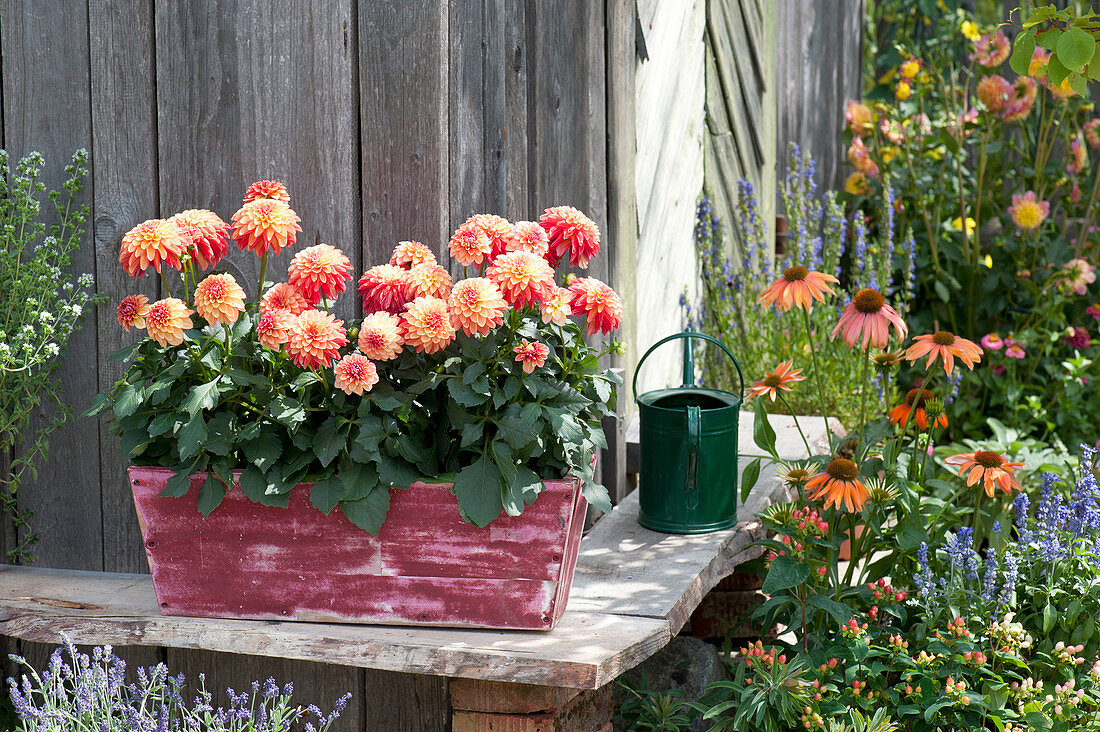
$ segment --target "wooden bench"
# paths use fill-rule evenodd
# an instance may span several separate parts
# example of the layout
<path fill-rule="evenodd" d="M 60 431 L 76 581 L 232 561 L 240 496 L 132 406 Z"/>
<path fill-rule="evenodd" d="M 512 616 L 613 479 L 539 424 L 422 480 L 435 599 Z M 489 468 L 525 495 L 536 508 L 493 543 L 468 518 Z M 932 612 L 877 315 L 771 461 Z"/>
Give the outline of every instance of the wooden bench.
<path fill-rule="evenodd" d="M 0 565 L 0 635 L 44 643 L 59 643 L 64 635 L 79 644 L 137 645 L 197 649 L 450 677 L 453 730 L 601 729 L 610 718 L 610 682 L 663 647 L 682 628 L 707 592 L 741 563 L 760 554 L 754 544 L 764 533 L 754 514 L 781 494 L 781 486 L 769 471 L 739 511 L 740 523 L 726 531 L 691 536 L 656 533 L 637 524 L 638 494 L 632 493 L 584 537 L 567 612 L 552 632 L 445 629 L 411 627 L 247 621 L 161 616 L 148 575 L 72 571 Z M 798 441 L 781 440 L 784 457 L 796 458 L 805 454 Z M 749 452 L 751 438 L 743 433 L 742 451 Z"/>

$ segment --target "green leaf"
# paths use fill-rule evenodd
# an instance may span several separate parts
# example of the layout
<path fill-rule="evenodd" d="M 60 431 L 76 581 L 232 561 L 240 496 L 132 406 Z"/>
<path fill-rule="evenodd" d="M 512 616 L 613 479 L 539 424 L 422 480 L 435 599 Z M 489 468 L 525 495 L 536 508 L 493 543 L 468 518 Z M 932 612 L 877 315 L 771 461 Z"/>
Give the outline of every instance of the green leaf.
<path fill-rule="evenodd" d="M 1091 60 L 1096 46 L 1096 41 L 1090 33 L 1078 27 L 1071 27 L 1062 33 L 1057 42 L 1056 49 L 1057 59 L 1067 68 L 1078 72 Z"/>
<path fill-rule="evenodd" d="M 209 436 L 204 448 L 208 452 L 221 456 L 227 456 L 236 446 L 237 432 L 235 422 L 235 417 L 231 412 L 219 411 L 214 414 L 207 424 Z M 197 418 L 202 416 L 197 414 Z"/>
<path fill-rule="evenodd" d="M 497 422 L 498 432 L 508 443 L 514 449 L 521 449 L 529 444 L 538 437 L 539 432 L 533 423 L 527 421 L 520 417 L 510 416 L 505 416 Z"/>
<path fill-rule="evenodd" d="M 255 438 L 244 443 L 242 447 L 245 456 L 250 463 L 258 468 L 261 472 L 265 472 L 280 459 L 283 453 L 283 445 L 277 434 L 272 429 L 267 429 L 260 432 Z"/>
<path fill-rule="evenodd" d="M 293 429 L 305 419 L 305 412 L 301 404 L 297 401 L 286 396 L 279 396 L 272 400 L 270 407 L 270 411 L 272 416 L 281 423 Z"/>
<path fill-rule="evenodd" d="M 950 292 L 945 284 L 941 280 L 937 279 L 934 283 L 935 292 L 944 303 L 949 303 L 951 300 Z"/>
<path fill-rule="evenodd" d="M 340 501 L 340 509 L 350 521 L 374 536 L 378 535 L 389 508 L 390 500 L 389 493 L 385 486 L 379 485 L 364 498 L 353 501 Z"/>
<path fill-rule="evenodd" d="M 488 399 L 487 395 L 476 393 L 470 386 L 463 383 L 458 378 L 452 378 L 447 381 L 448 390 L 451 396 L 456 402 L 469 407 L 482 405 Z"/>
<path fill-rule="evenodd" d="M 1044 608 L 1042 616 L 1043 626 L 1043 633 L 1045 634 L 1049 633 L 1056 623 L 1058 615 L 1056 609 L 1048 601 Z"/>
<path fill-rule="evenodd" d="M 761 462 L 762 458 L 758 457 L 749 463 L 745 468 L 741 477 L 741 499 L 742 503 L 746 502 L 751 491 L 757 482 L 761 471 Z"/>
<path fill-rule="evenodd" d="M 382 453 L 377 463 L 380 482 L 385 486 L 401 489 L 406 489 L 421 477 L 420 472 L 400 458 L 394 458 Z"/>
<path fill-rule="evenodd" d="M 462 469 L 455 478 L 454 489 L 463 515 L 473 524 L 483 527 L 499 516 L 503 508 L 501 497 L 501 475 L 498 467 L 483 454 L 472 464 Z"/>
<path fill-rule="evenodd" d="M 148 429 L 148 436 L 154 437 L 174 431 L 177 419 L 175 412 L 164 412 L 157 415 L 150 423 Z"/>
<path fill-rule="evenodd" d="M 1059 87 L 1071 72 L 1060 60 L 1057 56 L 1052 56 L 1047 65 L 1047 74 L 1049 82 L 1055 87 Z"/>
<path fill-rule="evenodd" d="M 343 496 L 344 490 L 339 477 L 334 475 L 327 478 L 315 481 L 310 490 L 310 499 L 313 506 L 327 516 L 340 501 Z"/>
<path fill-rule="evenodd" d="M 198 510 L 206 517 L 219 505 L 224 498 L 226 487 L 213 471 L 209 471 L 206 479 L 200 488 L 197 501 Z"/>
<path fill-rule="evenodd" d="M 463 373 L 462 378 L 462 383 L 466 385 L 470 385 L 481 376 L 485 373 L 485 362 L 477 361 L 468 366 Z"/>
<path fill-rule="evenodd" d="M 1029 67 L 1035 48 L 1035 35 L 1034 31 L 1030 29 L 1019 34 L 1015 40 L 1009 63 L 1013 71 L 1020 76 L 1028 76 Z"/>
<path fill-rule="evenodd" d="M 178 447 L 180 458 L 186 460 L 197 454 L 208 437 L 207 425 L 201 414 L 197 414 L 185 423 L 179 434 Z"/>
<path fill-rule="evenodd" d="M 319 428 L 313 440 L 313 446 L 316 454 L 322 465 L 326 467 L 330 465 L 335 458 L 346 446 L 347 434 L 338 427 L 334 418 L 330 416 Z"/>
<path fill-rule="evenodd" d="M 848 605 L 842 603 L 822 595 L 813 595 L 807 601 L 807 605 L 826 611 L 830 615 L 839 623 L 846 623 L 852 618 L 852 612 Z"/>
<path fill-rule="evenodd" d="M 144 397 L 144 388 L 139 384 L 126 384 L 119 392 L 115 398 L 114 405 L 115 416 L 120 419 L 128 416 L 132 414 L 140 407 Z"/>
<path fill-rule="evenodd" d="M 289 502 L 289 493 L 267 492 L 269 484 L 267 477 L 255 466 L 248 466 L 242 473 L 239 481 L 241 490 L 250 500 L 261 505 L 285 508 Z"/>
<path fill-rule="evenodd" d="M 604 485 L 589 480 L 582 483 L 582 495 L 590 505 L 603 513 L 610 513 L 612 509 L 609 493 Z"/>
<path fill-rule="evenodd" d="M 217 401 L 217 391 L 220 377 L 215 377 L 211 382 L 193 387 L 181 405 L 181 409 L 193 416 L 203 409 L 209 409 L 214 407 Z"/>
<path fill-rule="evenodd" d="M 137 342 L 117 350 L 107 357 L 107 362 L 126 361 L 133 357 L 144 341 L 139 341 Z"/>
<path fill-rule="evenodd" d="M 80 415 L 81 418 L 85 418 L 98 415 L 107 409 L 110 403 L 106 394 L 97 394 L 94 398 L 91 406 Z"/>
<path fill-rule="evenodd" d="M 753 432 L 753 438 L 756 446 L 769 454 L 778 460 L 775 446 L 776 440 L 776 434 L 770 423 L 763 400 L 758 398 L 755 405 Z"/>
<path fill-rule="evenodd" d="M 193 463 L 185 468 L 177 466 L 174 470 L 174 474 L 167 482 L 165 488 L 157 495 L 165 497 L 181 497 L 187 494 L 191 486 L 191 477 L 195 468 L 195 464 Z"/>
<path fill-rule="evenodd" d="M 777 592 L 795 587 L 804 582 L 810 576 L 810 566 L 794 561 L 786 556 L 778 556 L 773 561 L 760 592 L 770 595 Z"/>
<path fill-rule="evenodd" d="M 366 497 L 379 483 L 379 473 L 374 463 L 362 463 L 344 459 L 340 463 L 336 476 L 339 478 L 343 492 L 342 499 L 349 500 L 357 500 Z"/>
<path fill-rule="evenodd" d="M 484 431 L 484 423 L 479 421 L 476 421 L 467 423 L 463 426 L 461 432 L 460 447 L 466 447 L 478 441 L 482 438 Z"/>

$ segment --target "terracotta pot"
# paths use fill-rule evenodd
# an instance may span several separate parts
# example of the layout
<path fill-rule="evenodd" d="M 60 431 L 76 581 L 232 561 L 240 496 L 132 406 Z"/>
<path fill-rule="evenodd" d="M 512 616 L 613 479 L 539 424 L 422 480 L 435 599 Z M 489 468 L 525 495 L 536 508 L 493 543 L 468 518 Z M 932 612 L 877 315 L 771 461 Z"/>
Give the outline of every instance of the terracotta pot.
<path fill-rule="evenodd" d="M 307 483 L 293 488 L 287 508 L 267 507 L 253 502 L 235 488 L 226 492 L 223 502 L 206 519 L 196 510 L 197 492 L 206 474 L 195 474 L 187 497 L 158 497 L 173 473 L 168 468 L 130 467 L 129 475 L 158 602 L 164 615 L 328 622 L 377 623 L 551 630 L 564 611 L 577 559 L 586 506 L 577 480 L 546 480 L 544 493 L 518 517 L 501 516 L 483 529 L 462 521 L 450 485 L 416 483 L 406 490 L 392 490 L 388 515 L 377 539 L 348 521 L 338 509 L 326 516 L 310 504 Z"/>

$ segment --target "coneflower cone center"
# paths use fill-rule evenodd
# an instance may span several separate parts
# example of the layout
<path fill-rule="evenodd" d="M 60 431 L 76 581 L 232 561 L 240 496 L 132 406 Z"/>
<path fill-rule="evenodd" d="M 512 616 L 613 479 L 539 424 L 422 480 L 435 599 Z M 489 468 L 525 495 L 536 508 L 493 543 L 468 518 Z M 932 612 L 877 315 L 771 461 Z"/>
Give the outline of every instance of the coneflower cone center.
<path fill-rule="evenodd" d="M 865 314 L 871 314 L 879 312 L 885 306 L 885 298 L 878 292 L 870 288 L 866 288 L 859 291 L 853 299 L 853 305 L 858 312 Z"/>
<path fill-rule="evenodd" d="M 932 400 L 934 396 L 932 392 L 928 390 L 916 389 L 911 389 L 906 396 L 906 401 L 909 405 L 918 407 L 928 401 Z"/>
<path fill-rule="evenodd" d="M 858 475 L 858 470 L 854 462 L 843 458 L 836 458 L 829 463 L 825 470 L 826 474 L 832 479 L 844 481 L 854 481 Z"/>
<path fill-rule="evenodd" d="M 772 374 L 765 377 L 764 382 L 765 386 L 772 388 L 775 388 L 781 385 L 781 380 L 779 376 Z"/>
<path fill-rule="evenodd" d="M 788 472 L 786 477 L 788 482 L 795 484 L 804 483 L 809 477 L 809 472 L 806 470 L 799 467 Z"/>
<path fill-rule="evenodd" d="M 783 278 L 789 282 L 801 281 L 806 279 L 810 271 L 806 267 L 800 266 L 794 266 L 784 270 Z"/>
<path fill-rule="evenodd" d="M 1001 455 L 997 453 L 989 451 L 978 451 L 974 453 L 974 461 L 985 468 L 997 468 L 1002 466 L 1005 462 Z"/>
<path fill-rule="evenodd" d="M 955 344 L 956 338 L 952 333 L 945 331 L 938 331 L 933 335 L 932 340 L 935 344 L 942 346 L 949 346 Z"/>

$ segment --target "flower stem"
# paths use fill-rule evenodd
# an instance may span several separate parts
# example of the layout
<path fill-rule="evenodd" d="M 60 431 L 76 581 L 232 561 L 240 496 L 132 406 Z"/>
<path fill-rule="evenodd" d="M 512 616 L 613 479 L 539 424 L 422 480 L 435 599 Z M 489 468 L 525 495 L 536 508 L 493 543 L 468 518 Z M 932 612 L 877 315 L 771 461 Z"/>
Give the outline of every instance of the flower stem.
<path fill-rule="evenodd" d="M 784 396 L 777 388 L 776 392 L 781 402 L 791 415 L 794 421 L 794 424 L 803 442 L 807 452 L 807 457 L 811 457 L 813 453 L 806 437 L 805 433 L 800 426 L 797 416 Z"/>
<path fill-rule="evenodd" d="M 824 377 L 818 365 L 817 355 L 812 334 L 812 328 L 807 310 L 802 310 L 807 338 L 811 353 L 811 359 L 819 400 L 821 415 L 825 422 L 826 437 L 830 452 L 833 452 L 833 441 L 824 392 Z"/>
<path fill-rule="evenodd" d="M 265 250 L 261 257 L 260 272 L 258 286 L 258 299 L 262 297 L 268 262 L 269 253 Z"/>

